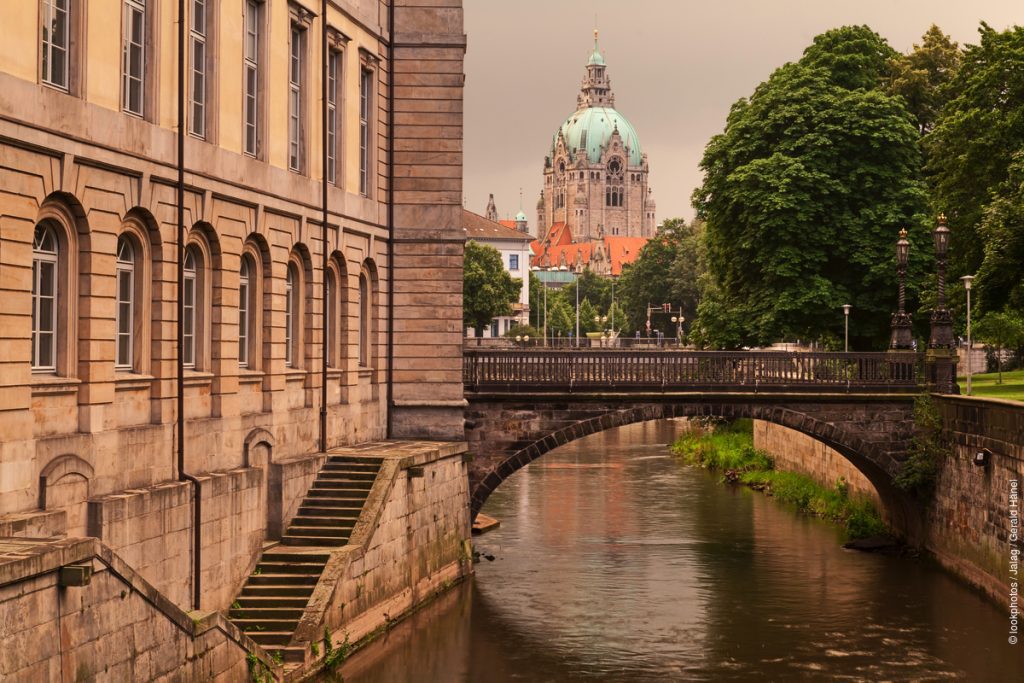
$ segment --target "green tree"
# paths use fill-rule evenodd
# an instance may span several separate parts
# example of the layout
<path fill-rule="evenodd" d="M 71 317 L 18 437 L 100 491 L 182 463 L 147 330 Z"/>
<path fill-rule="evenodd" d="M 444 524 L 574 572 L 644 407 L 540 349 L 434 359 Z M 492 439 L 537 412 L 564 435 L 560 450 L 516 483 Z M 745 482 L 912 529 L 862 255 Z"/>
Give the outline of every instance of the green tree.
<path fill-rule="evenodd" d="M 608 320 L 604 324 L 604 329 L 610 329 L 617 332 L 628 329 L 628 317 L 618 301 L 615 301 L 608 309 L 606 313 Z"/>
<path fill-rule="evenodd" d="M 590 302 L 589 299 L 584 298 L 581 301 L 579 309 L 580 331 L 581 335 L 591 332 L 595 332 L 601 329 L 600 323 L 594 321 L 594 317 L 598 315 L 597 310 Z"/>
<path fill-rule="evenodd" d="M 542 329 L 543 325 L 544 307 L 544 285 L 534 273 L 530 270 L 529 275 L 529 304 L 531 312 L 530 317 L 537 329 Z"/>
<path fill-rule="evenodd" d="M 1012 312 L 1006 311 L 1002 312 L 990 312 L 976 323 L 973 336 L 984 343 L 995 347 L 997 352 L 997 369 L 999 373 L 997 384 L 1002 384 L 1002 358 L 1004 350 L 1024 346 L 1024 319 Z"/>
<path fill-rule="evenodd" d="M 477 336 L 481 336 L 483 328 L 490 324 L 495 317 L 512 314 L 512 304 L 519 299 L 521 285 L 519 280 L 512 278 L 505 268 L 500 253 L 497 249 L 470 240 L 466 242 L 464 258 L 463 319 L 466 326 L 473 327 Z"/>
<path fill-rule="evenodd" d="M 977 272 L 976 292 L 977 312 L 992 311 L 1008 308 L 1024 312 L 1024 149 L 1015 154 L 1008 170 L 1008 177 L 993 194 L 992 199 L 986 207 L 978 232 L 984 244 L 982 262 Z"/>
<path fill-rule="evenodd" d="M 892 75 L 887 87 L 888 91 L 903 98 L 908 109 L 917 121 L 919 131 L 924 135 L 933 129 L 941 107 L 947 86 L 959 69 L 961 53 L 956 43 L 933 24 L 923 36 L 921 44 L 914 44 L 911 52 L 893 59 L 890 70 Z"/>
<path fill-rule="evenodd" d="M 993 197 L 1002 193 L 1011 174 L 1014 156 L 1024 150 L 1024 27 L 1016 26 L 1001 32 L 981 23 L 979 44 L 966 46 L 959 69 L 943 93 L 948 97 L 933 130 L 924 140 L 928 159 L 927 171 L 932 189 L 935 208 L 947 214 L 951 231 L 950 277 L 976 273 L 985 259 L 986 240 L 981 227 Z M 1001 307 L 984 301 L 989 310 L 997 310 Z"/>
<path fill-rule="evenodd" d="M 855 306 L 850 321 L 851 344 L 856 348 L 885 347 L 896 290 L 893 247 L 899 227 L 908 227 L 912 244 L 908 291 L 914 297 L 929 254 L 918 130 L 902 99 L 881 89 L 890 76 L 888 66 L 897 54 L 879 36 L 864 26 L 839 28 L 816 38 L 801 60 L 781 67 L 747 99 L 738 100 L 730 112 L 724 133 L 710 140 L 701 163 L 706 178 L 693 197 L 699 216 L 705 220 L 709 278 L 699 310 L 700 339 L 706 344 L 721 347 L 768 344 L 783 339 L 818 339 L 843 326 L 836 313 L 844 302 Z"/>
<path fill-rule="evenodd" d="M 548 328 L 549 336 L 559 335 L 563 336 L 567 336 L 570 331 L 574 331 L 575 323 L 574 311 L 568 305 L 562 297 L 553 297 L 549 296 L 548 305 Z"/>
<path fill-rule="evenodd" d="M 683 218 L 666 219 L 656 236 L 645 244 L 635 261 L 625 267 L 616 287 L 616 299 L 625 311 L 628 321 L 627 325 L 618 324 L 620 329 L 645 331 L 648 305 L 660 307 L 663 303 L 671 303 L 674 313 L 666 315 L 660 312 L 652 317 L 652 329 L 659 329 L 670 337 L 675 337 L 675 326 L 670 319 L 682 307 L 685 317 L 693 321 L 700 298 L 705 265 L 703 241 L 704 225 L 700 220 L 688 225 Z"/>
<path fill-rule="evenodd" d="M 593 305 L 602 310 L 606 309 L 610 305 L 611 299 L 611 280 L 605 277 L 596 274 L 589 270 L 584 270 L 579 277 L 579 295 L 581 301 L 585 299 L 589 300 Z"/>

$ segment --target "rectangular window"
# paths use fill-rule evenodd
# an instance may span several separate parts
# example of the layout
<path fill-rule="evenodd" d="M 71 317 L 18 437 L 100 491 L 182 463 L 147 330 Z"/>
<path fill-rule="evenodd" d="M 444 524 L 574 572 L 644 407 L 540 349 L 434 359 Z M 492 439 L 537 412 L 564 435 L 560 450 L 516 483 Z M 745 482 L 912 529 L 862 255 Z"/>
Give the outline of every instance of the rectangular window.
<path fill-rule="evenodd" d="M 490 329 L 490 336 L 493 338 L 497 338 L 499 335 L 499 321 L 496 319 L 494 319 L 491 324 Z"/>
<path fill-rule="evenodd" d="M 323 328 L 325 339 L 325 344 L 327 351 L 325 362 L 329 368 L 333 365 L 332 360 L 333 354 L 331 345 L 332 341 L 331 329 L 334 323 L 333 288 L 333 279 L 328 272 L 325 285 L 324 319 Z"/>
<path fill-rule="evenodd" d="M 327 120 L 327 182 L 336 183 L 337 135 L 337 119 L 338 81 L 340 70 L 341 53 L 332 50 L 328 59 Z"/>
<path fill-rule="evenodd" d="M 259 75 L 260 63 L 259 59 L 261 38 L 260 29 L 260 18 L 261 4 L 253 0 L 247 0 L 245 14 L 244 83 L 244 153 L 255 158 L 258 154 L 258 111 L 260 80 Z"/>
<path fill-rule="evenodd" d="M 195 334 L 196 312 L 195 308 L 196 298 L 196 279 L 195 274 L 186 272 L 183 281 L 183 307 L 184 311 L 183 322 L 183 342 L 182 355 L 184 367 L 195 368 Z"/>
<path fill-rule="evenodd" d="M 244 368 L 248 366 L 248 339 L 249 317 L 249 283 L 246 269 L 240 279 L 239 292 L 239 328 L 238 332 L 239 350 L 239 366 Z"/>
<path fill-rule="evenodd" d="M 207 72 L 207 0 L 192 0 L 191 23 L 189 37 L 191 62 L 190 81 L 189 131 L 195 137 L 206 138 Z"/>
<path fill-rule="evenodd" d="M 289 122 L 288 134 L 289 148 L 289 169 L 295 171 L 302 172 L 304 163 L 304 156 L 302 146 L 303 90 L 304 48 L 305 31 L 293 24 L 291 31 L 289 70 L 289 87 L 288 100 Z"/>
<path fill-rule="evenodd" d="M 33 371 L 56 371 L 56 314 L 57 302 L 56 279 L 56 259 L 46 260 L 37 258 L 33 260 L 33 293 L 32 328 L 33 332 L 32 367 Z"/>
<path fill-rule="evenodd" d="M 360 77 L 360 108 L 359 119 L 360 130 L 359 134 L 360 152 L 359 172 L 360 176 L 360 193 L 368 197 L 370 189 L 369 181 L 370 123 L 370 112 L 372 77 L 372 71 L 368 69 L 362 69 Z"/>
<path fill-rule="evenodd" d="M 132 353 L 133 339 L 133 324 L 132 297 L 134 285 L 134 274 L 131 269 L 123 268 L 117 268 L 117 277 L 116 339 L 117 343 L 115 367 L 119 369 L 130 369 L 133 365 Z"/>
<path fill-rule="evenodd" d="M 515 272 L 519 271 L 519 254 L 509 254 L 509 267 L 510 271 Z"/>
<path fill-rule="evenodd" d="M 143 96 L 144 90 L 145 50 L 146 0 L 124 0 L 123 34 L 122 39 L 123 54 L 122 75 L 122 110 L 140 117 L 144 114 Z"/>
<path fill-rule="evenodd" d="M 70 33 L 69 0 L 43 0 L 41 19 L 41 78 L 44 83 L 65 91 L 69 91 L 69 55 Z"/>

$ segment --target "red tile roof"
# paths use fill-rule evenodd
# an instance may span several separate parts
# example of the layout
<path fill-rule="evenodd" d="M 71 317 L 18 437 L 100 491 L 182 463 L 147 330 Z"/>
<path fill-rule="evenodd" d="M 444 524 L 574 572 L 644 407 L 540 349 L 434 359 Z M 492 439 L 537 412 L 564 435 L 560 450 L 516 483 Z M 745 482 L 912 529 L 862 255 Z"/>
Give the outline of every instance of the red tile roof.
<path fill-rule="evenodd" d="M 647 243 L 648 238 L 619 236 L 606 236 L 599 240 L 573 243 L 571 229 L 563 222 L 553 224 L 542 240 L 536 240 L 531 243 L 531 248 L 534 254 L 531 265 L 546 267 L 557 267 L 563 263 L 570 267 L 576 263 L 578 258 L 587 267 L 600 250 L 606 254 L 610 262 L 610 270 L 613 277 L 621 274 L 623 266 L 636 260 L 642 247 Z M 599 243 L 603 248 L 598 251 Z"/>
<path fill-rule="evenodd" d="M 531 241 L 531 236 L 527 233 L 522 232 L 515 229 L 511 229 L 499 223 L 490 220 L 473 212 L 463 209 L 462 216 L 462 225 L 468 239 L 482 240 L 486 239 L 497 240 Z"/>

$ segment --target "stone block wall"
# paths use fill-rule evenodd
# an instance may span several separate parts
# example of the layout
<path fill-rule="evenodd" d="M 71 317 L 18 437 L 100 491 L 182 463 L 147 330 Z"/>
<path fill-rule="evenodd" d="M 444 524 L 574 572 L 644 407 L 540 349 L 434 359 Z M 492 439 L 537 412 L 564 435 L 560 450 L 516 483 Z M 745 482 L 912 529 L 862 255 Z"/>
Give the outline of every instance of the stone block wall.
<path fill-rule="evenodd" d="M 183 613 L 134 572 L 119 557 L 94 539 L 73 539 L 0 548 L 0 641 L 4 644 L 0 660 L 0 680 L 23 681 L 77 681 L 100 680 L 123 681 L 239 681 L 248 679 L 246 655 L 255 649 L 247 637 L 217 614 Z M 91 579 L 85 586 L 60 586 L 59 567 L 70 564 L 85 565 L 93 568 Z"/>
<path fill-rule="evenodd" d="M 1010 574 L 1010 481 L 1018 481 L 1018 496 L 1024 483 L 1024 405 L 1011 402 L 962 396 L 942 396 L 935 399 L 951 443 L 951 454 L 943 460 L 937 481 L 934 503 L 929 510 L 925 545 L 946 566 L 987 593 L 1002 605 L 1008 599 Z M 991 454 L 987 466 L 973 464 L 974 454 L 981 449 L 988 449 Z"/>
<path fill-rule="evenodd" d="M 804 474 L 824 486 L 834 489 L 839 479 L 845 480 L 850 495 L 867 498 L 873 501 L 877 509 L 884 514 L 884 508 L 874 485 L 840 453 L 817 440 L 791 429 L 760 420 L 754 420 L 754 446 L 771 454 L 774 460 L 776 469 Z"/>
<path fill-rule="evenodd" d="M 193 547 L 193 516 L 192 485 L 187 482 L 169 482 L 144 489 L 131 490 L 90 501 L 89 534 L 102 540 L 171 601 L 183 609 L 192 605 Z M 224 609 L 231 603 L 258 556 L 263 539 L 267 516 L 263 470 L 256 468 L 241 468 L 200 477 L 202 490 L 201 559 L 202 606 L 207 609 Z"/>

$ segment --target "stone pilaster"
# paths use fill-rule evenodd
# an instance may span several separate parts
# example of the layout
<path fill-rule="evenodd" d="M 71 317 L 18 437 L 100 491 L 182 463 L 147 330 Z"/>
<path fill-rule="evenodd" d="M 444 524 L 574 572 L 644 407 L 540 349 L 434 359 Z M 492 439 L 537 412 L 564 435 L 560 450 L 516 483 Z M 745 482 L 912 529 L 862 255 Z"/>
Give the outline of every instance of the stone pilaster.
<path fill-rule="evenodd" d="M 396 0 L 393 63 L 389 65 L 394 78 L 394 215 L 394 318 L 393 337 L 392 436 L 399 438 L 463 439 L 462 333 L 462 261 L 464 237 L 461 225 L 463 63 L 466 45 L 461 0 Z"/>

